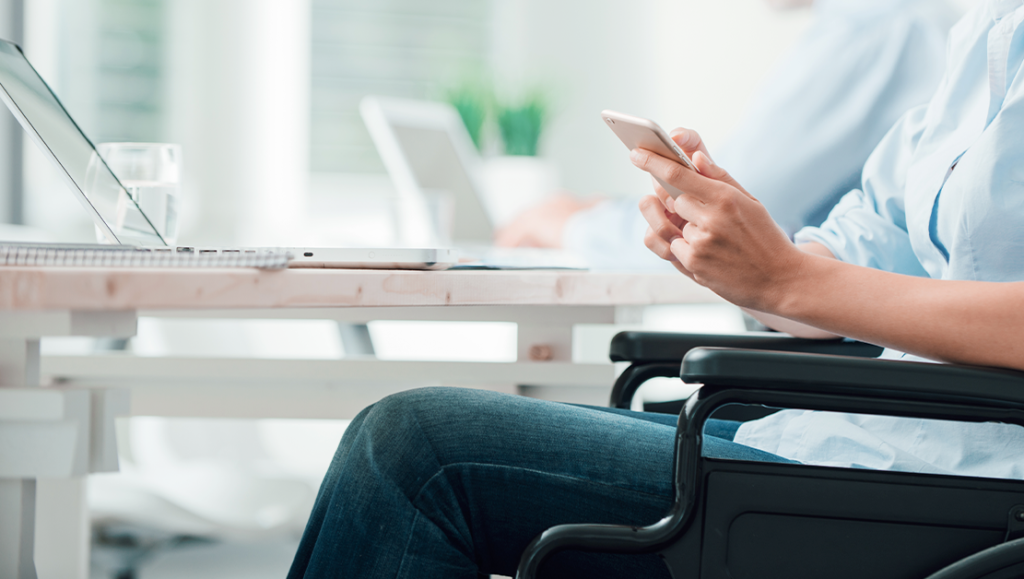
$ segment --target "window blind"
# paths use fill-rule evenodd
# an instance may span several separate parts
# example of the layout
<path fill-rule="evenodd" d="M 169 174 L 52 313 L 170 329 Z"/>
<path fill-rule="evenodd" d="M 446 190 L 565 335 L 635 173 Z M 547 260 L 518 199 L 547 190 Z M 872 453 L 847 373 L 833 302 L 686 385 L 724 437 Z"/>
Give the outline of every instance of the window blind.
<path fill-rule="evenodd" d="M 491 0 L 312 0 L 312 22 L 311 165 L 314 172 L 376 173 L 385 171 L 359 115 L 358 104 L 368 94 L 421 99 L 441 96 L 446 89 L 486 71 L 489 54 L 488 29 L 490 25 Z"/>
<path fill-rule="evenodd" d="M 98 12 L 98 62 L 96 90 L 96 113 L 95 134 L 90 134 L 98 141 L 162 141 L 163 111 L 162 85 L 164 37 L 163 26 L 164 0 L 99 0 L 97 4 Z"/>

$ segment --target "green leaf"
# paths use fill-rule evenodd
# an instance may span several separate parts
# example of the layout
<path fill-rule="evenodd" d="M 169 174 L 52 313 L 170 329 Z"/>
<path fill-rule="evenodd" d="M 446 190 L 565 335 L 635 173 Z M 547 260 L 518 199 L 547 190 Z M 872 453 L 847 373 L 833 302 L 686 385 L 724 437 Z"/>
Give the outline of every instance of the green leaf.
<path fill-rule="evenodd" d="M 501 103 L 497 105 L 496 116 L 506 155 L 536 156 L 538 152 L 538 146 L 547 117 L 548 102 L 539 92 L 534 92 L 517 103 Z"/>

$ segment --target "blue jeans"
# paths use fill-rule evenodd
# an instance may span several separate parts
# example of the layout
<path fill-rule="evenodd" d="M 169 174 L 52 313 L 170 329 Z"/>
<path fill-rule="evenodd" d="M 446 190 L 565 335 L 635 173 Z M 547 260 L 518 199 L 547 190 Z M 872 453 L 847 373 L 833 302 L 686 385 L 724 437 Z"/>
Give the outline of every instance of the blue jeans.
<path fill-rule="evenodd" d="M 672 501 L 672 461 L 676 416 L 562 404 L 484 391 L 431 387 L 390 396 L 360 413 L 347 429 L 324 481 L 289 574 L 290 579 L 332 577 L 359 578 L 472 579 L 489 574 L 513 575 L 520 555 L 533 537 L 553 525 L 567 523 L 651 524 L 667 514 Z M 544 567 L 546 577 L 595 578 L 618 576 L 627 570 L 637 577 L 670 577 L 657 556 L 600 555 L 569 552 L 554 556 Z M 737 424 L 711 420 L 705 433 L 705 455 L 722 458 L 790 462 L 785 459 L 730 442 Z"/>

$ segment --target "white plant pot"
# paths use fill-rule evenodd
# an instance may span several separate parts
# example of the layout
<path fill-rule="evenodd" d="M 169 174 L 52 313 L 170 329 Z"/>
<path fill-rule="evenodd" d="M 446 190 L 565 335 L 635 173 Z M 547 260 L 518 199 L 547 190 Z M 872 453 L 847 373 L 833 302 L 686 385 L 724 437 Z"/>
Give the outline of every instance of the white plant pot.
<path fill-rule="evenodd" d="M 485 201 L 497 227 L 501 227 L 524 211 L 543 201 L 559 188 L 558 169 L 549 161 L 538 157 L 518 156 L 501 156 L 485 160 L 483 164 L 481 183 L 484 189 Z"/>

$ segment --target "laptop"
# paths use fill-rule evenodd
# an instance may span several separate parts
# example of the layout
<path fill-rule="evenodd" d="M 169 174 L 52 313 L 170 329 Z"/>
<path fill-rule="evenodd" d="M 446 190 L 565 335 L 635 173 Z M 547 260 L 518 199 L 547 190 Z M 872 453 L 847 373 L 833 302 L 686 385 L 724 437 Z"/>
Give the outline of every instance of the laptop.
<path fill-rule="evenodd" d="M 236 256 L 240 254 L 288 254 L 291 258 L 287 266 L 294 268 L 438 269 L 448 269 L 458 261 L 457 251 L 449 248 L 329 248 L 297 247 L 251 248 L 213 248 L 186 246 L 170 246 L 96 151 L 94 146 L 70 115 L 50 88 L 27 59 L 19 45 L 0 39 L 0 96 L 33 141 L 52 162 L 62 178 L 91 217 L 110 250 L 117 247 L 137 251 L 141 248 L 162 252 L 192 254 L 198 256 Z M 100 163 L 94 163 L 88 178 L 87 174 L 94 159 L 100 159 Z M 117 233 L 111 224 L 121 224 Z"/>
<path fill-rule="evenodd" d="M 361 115 L 400 198 L 398 219 L 402 230 L 414 244 L 454 241 L 469 262 L 460 266 L 490 269 L 586 269 L 587 263 L 578 256 L 562 250 L 526 248 L 499 248 L 492 245 L 496 224 L 526 208 L 519 199 L 497 199 L 487 193 L 481 178 L 483 163 L 458 112 L 448 103 L 370 96 L 363 99 L 360 106 Z M 432 214 L 431 196 L 444 195 L 451 203 L 450 240 L 445 239 L 446 235 L 432 229 L 431 223 L 422 216 Z"/>

